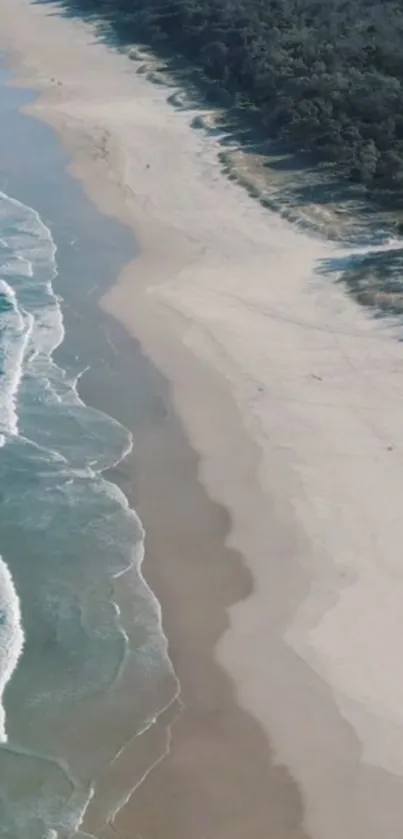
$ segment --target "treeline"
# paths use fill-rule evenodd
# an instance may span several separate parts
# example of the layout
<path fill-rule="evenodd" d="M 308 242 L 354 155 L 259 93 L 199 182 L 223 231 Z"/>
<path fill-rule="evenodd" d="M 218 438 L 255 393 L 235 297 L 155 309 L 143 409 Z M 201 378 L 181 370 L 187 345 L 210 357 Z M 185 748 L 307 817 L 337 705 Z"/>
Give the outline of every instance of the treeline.
<path fill-rule="evenodd" d="M 258 112 L 267 135 L 281 140 L 293 149 L 313 152 L 318 159 L 336 162 L 348 178 L 365 183 L 373 190 L 400 191 L 403 195 L 403 0 L 259 0 L 72 0 L 78 5 L 93 9 L 117 24 L 127 40 L 146 36 L 153 45 L 163 42 L 204 69 L 206 75 L 215 82 L 217 94 L 225 104 L 234 103 L 239 96 L 246 98 Z"/>

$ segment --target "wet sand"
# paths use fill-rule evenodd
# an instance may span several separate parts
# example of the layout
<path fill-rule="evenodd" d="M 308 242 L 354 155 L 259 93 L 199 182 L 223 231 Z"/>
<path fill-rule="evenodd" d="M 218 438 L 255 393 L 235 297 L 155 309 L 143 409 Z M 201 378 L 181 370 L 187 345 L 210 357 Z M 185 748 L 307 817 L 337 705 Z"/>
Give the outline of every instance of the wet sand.
<path fill-rule="evenodd" d="M 280 764 L 263 730 L 253 717 L 238 705 L 234 683 L 217 663 L 215 657 L 216 644 L 229 626 L 227 608 L 251 594 L 253 581 L 238 552 L 225 546 L 231 524 L 228 514 L 220 505 L 210 501 L 198 478 L 199 458 L 189 446 L 180 424 L 167 403 L 167 414 L 149 430 L 141 429 L 136 435 L 136 451 L 132 463 L 126 461 L 114 477 L 131 497 L 147 531 L 147 548 L 144 568 L 147 579 L 161 600 L 163 607 L 164 628 L 168 636 L 170 655 L 181 684 L 182 709 L 178 715 L 165 715 L 149 738 L 149 755 L 161 752 L 167 736 L 170 752 L 150 773 L 115 819 L 112 832 L 99 835 L 113 836 L 170 837 L 185 839 L 191 835 L 198 839 L 208 836 L 226 839 L 271 836 L 281 839 L 308 839 L 303 824 L 303 806 L 297 787 L 287 769 Z M 96 802 L 89 812 L 83 828 L 97 835 L 100 826 L 99 809 Z M 133 759 L 127 766 L 129 777 L 133 770 Z"/>
<path fill-rule="evenodd" d="M 103 836 L 178 837 L 268 837 L 275 839 L 379 839 L 379 835 L 398 835 L 402 821 L 402 683 L 399 667 L 403 582 L 400 554 L 403 532 L 401 512 L 403 429 L 402 355 L 393 324 L 377 324 L 317 271 L 340 257 L 340 248 L 305 234 L 262 208 L 221 174 L 214 141 L 190 129 L 191 114 L 175 112 L 166 102 L 166 91 L 137 75 L 131 61 L 96 40 L 92 27 L 61 17 L 59 8 L 20 0 L 1 0 L 3 43 L 17 51 L 13 62 L 22 84 L 36 87 L 42 95 L 29 112 L 57 127 L 73 159 L 71 170 L 102 210 L 131 225 L 142 251 L 101 302 L 128 329 L 169 381 L 179 423 L 168 404 L 163 426 L 137 434 L 134 458 L 121 478 L 128 485 L 147 532 L 145 573 L 161 603 L 172 659 L 182 686 L 183 712 L 151 733 L 150 755 L 160 752 L 166 737 L 169 752 L 121 809 L 110 832 L 103 832 L 94 809 L 84 827 Z"/>

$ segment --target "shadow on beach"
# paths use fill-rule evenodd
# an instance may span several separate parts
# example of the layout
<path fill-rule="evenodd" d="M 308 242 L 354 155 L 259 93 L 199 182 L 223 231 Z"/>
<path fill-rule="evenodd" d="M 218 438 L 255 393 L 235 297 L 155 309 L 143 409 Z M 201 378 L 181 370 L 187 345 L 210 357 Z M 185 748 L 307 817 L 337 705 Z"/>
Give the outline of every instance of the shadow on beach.
<path fill-rule="evenodd" d="M 151 82 L 175 89 L 168 99 L 176 109 L 192 112 L 194 127 L 216 137 L 222 149 L 220 156 L 224 171 L 244 186 L 255 198 L 305 228 L 326 233 L 327 238 L 342 240 L 348 232 L 358 240 L 373 226 L 375 230 L 380 210 L 369 202 L 365 187 L 357 183 L 347 183 L 340 175 L 335 164 L 321 163 L 311 154 L 289 150 L 284 144 L 268 137 L 268 128 L 263 125 L 258 110 L 244 94 L 232 94 L 206 75 L 203 70 L 171 50 L 166 41 L 147 33 L 138 33 L 123 13 L 112 14 L 107 7 L 94 8 L 92 0 L 35 0 L 38 4 L 51 6 L 53 15 L 55 6 L 67 17 L 80 19 L 92 24 L 98 40 L 127 54 L 134 63 L 138 74 L 146 75 Z M 240 152 L 246 159 L 241 172 L 234 156 Z M 306 207 L 317 207 L 316 217 L 311 217 Z M 319 215 L 321 209 L 327 210 L 327 218 L 321 222 Z M 332 221 L 328 213 L 331 208 L 335 217 Z M 194 116 L 195 109 L 200 111 L 199 116 Z"/>
<path fill-rule="evenodd" d="M 281 143 L 268 138 L 256 108 L 244 96 L 234 97 L 205 75 L 202 70 L 171 50 L 165 40 L 135 33 L 123 14 L 111 14 L 106 7 L 95 9 L 92 0 L 35 0 L 38 4 L 51 6 L 53 15 L 59 13 L 69 18 L 78 18 L 93 25 L 96 39 L 126 54 L 133 63 L 134 72 L 167 89 L 169 103 L 178 110 L 188 112 L 192 127 L 215 138 L 220 148 L 218 157 L 224 174 L 242 187 L 265 208 L 272 210 L 309 234 L 323 237 L 332 242 L 359 248 L 367 246 L 373 250 L 365 257 L 351 254 L 348 260 L 334 260 L 331 265 L 319 265 L 319 273 L 343 283 L 359 304 L 367 306 L 377 314 L 402 314 L 400 264 L 395 247 L 385 249 L 385 242 L 398 233 L 401 210 L 391 197 L 389 207 L 379 207 L 362 184 L 347 182 L 341 177 L 336 165 L 320 163 L 310 154 L 292 152 Z M 380 247 L 378 256 L 374 247 L 378 242 Z"/>

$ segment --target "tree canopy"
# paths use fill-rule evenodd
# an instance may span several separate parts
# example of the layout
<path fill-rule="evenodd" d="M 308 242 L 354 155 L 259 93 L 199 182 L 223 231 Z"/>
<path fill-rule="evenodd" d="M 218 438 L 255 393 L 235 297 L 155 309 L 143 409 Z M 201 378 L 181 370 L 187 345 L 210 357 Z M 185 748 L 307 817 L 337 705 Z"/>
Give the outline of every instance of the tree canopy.
<path fill-rule="evenodd" d="M 258 113 L 267 136 L 281 140 L 289 148 L 311 152 L 320 160 L 335 162 L 349 179 L 365 183 L 371 190 L 403 191 L 403 4 L 397 0 L 249 0 L 75 0 L 76 4 L 88 7 L 118 22 L 128 40 L 146 36 L 153 45 L 163 42 L 199 66 L 231 103 L 240 95 L 247 98 Z"/>

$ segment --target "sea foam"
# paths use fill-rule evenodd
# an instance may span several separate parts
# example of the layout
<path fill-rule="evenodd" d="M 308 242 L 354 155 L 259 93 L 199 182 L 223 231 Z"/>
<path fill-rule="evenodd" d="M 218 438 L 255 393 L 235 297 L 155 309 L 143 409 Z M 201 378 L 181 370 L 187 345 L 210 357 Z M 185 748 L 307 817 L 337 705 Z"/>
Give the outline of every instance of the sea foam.
<path fill-rule="evenodd" d="M 79 831 L 92 791 L 74 781 L 81 774 L 93 778 L 95 791 L 99 774 L 122 751 L 122 732 L 129 743 L 157 718 L 162 709 L 178 695 L 179 686 L 169 660 L 159 604 L 143 578 L 144 529 L 122 490 L 103 476 L 104 471 L 118 464 L 133 449 L 132 433 L 113 418 L 84 404 L 79 393 L 80 378 L 89 368 L 86 360 L 72 354 L 67 370 L 57 364 L 52 355 L 65 336 L 60 296 L 52 288 L 57 275 L 56 248 L 51 232 L 36 211 L 0 192 L 0 462 L 7 516 L 2 520 L 0 549 L 9 562 L 0 564 L 0 743 L 7 740 L 6 716 L 1 700 L 19 659 L 25 641 L 14 578 L 23 602 L 26 649 L 16 677 L 13 706 L 8 719 L 10 740 L 1 752 L 5 764 L 18 754 L 22 780 L 32 757 L 37 757 L 47 782 L 35 795 L 35 815 L 40 812 L 40 834 L 32 830 L 32 798 L 24 794 L 24 783 L 17 792 L 8 786 L 8 772 L 0 776 L 1 822 L 18 837 L 69 835 L 85 836 Z M 121 714 L 118 736 L 91 737 L 94 696 L 100 720 L 108 720 L 113 707 Z M 67 733 L 72 730 L 89 732 L 91 751 L 75 746 Z M 125 710 L 125 690 L 141 684 L 135 709 Z M 35 572 L 28 584 L 25 578 L 35 563 Z M 127 598 L 124 582 L 119 579 L 128 573 Z M 53 766 L 63 769 L 61 781 Z M 24 550 L 30 538 L 29 556 Z M 116 802 L 123 797 L 116 789 Z M 72 796 L 69 782 L 78 794 Z M 112 813 L 118 804 L 110 801 Z M 26 676 L 30 686 L 26 693 Z"/>
<path fill-rule="evenodd" d="M 5 712 L 2 701 L 5 688 L 15 669 L 23 648 L 24 638 L 21 622 L 20 605 L 11 574 L 5 562 L 0 556 L 0 743 L 7 741 Z"/>
<path fill-rule="evenodd" d="M 22 313 L 19 309 L 15 292 L 5 281 L 0 279 L 0 421 L 0 447 L 4 443 L 5 435 L 18 433 L 18 421 L 16 407 L 16 399 L 22 374 L 24 357 L 32 328 L 33 320 L 30 315 Z"/>

